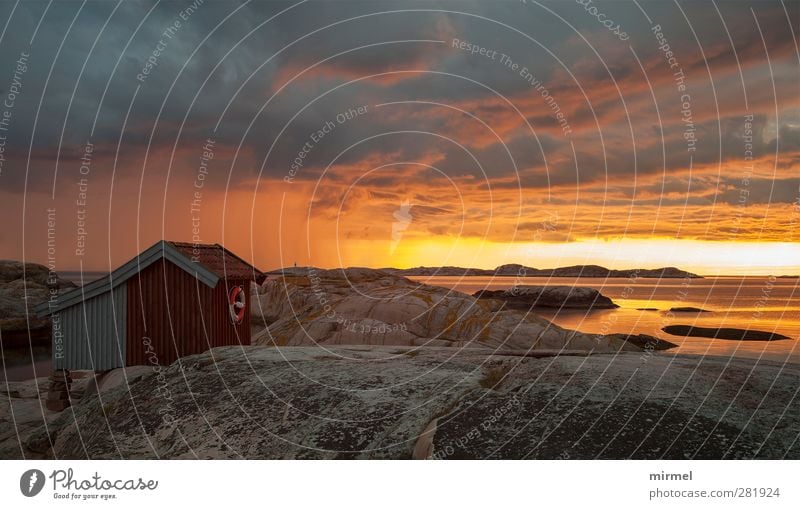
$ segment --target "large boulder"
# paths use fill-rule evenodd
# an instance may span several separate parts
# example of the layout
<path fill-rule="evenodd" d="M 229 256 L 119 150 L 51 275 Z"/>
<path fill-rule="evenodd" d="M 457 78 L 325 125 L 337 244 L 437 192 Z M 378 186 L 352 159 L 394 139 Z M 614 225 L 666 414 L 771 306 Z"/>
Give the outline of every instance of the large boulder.
<path fill-rule="evenodd" d="M 52 273 L 45 266 L 33 263 L 24 263 L 16 261 L 0 260 L 0 329 L 10 342 L 20 338 L 27 343 L 29 331 L 36 339 L 40 339 L 41 333 L 49 328 L 49 318 L 37 318 L 33 310 L 36 306 L 46 301 L 51 296 L 51 289 L 59 293 L 65 292 L 75 288 L 75 284 Z"/>
<path fill-rule="evenodd" d="M 29 330 L 36 336 L 41 329 L 47 329 L 50 323 L 48 318 L 38 318 L 34 311 L 35 307 L 49 298 L 51 292 L 46 286 L 33 281 L 17 279 L 10 282 L 0 284 L 0 329 L 9 341 L 19 339 L 18 336 L 27 336 Z"/>
<path fill-rule="evenodd" d="M 0 284 L 4 284 L 23 279 L 30 283 L 35 283 L 42 286 L 55 286 L 59 288 L 71 288 L 75 287 L 74 283 L 62 278 L 56 274 L 52 276 L 48 267 L 40 264 L 10 260 L 0 260 Z"/>
<path fill-rule="evenodd" d="M 19 318 L 24 318 L 27 310 L 28 315 L 32 315 L 34 307 L 40 303 L 46 301 L 50 294 L 50 290 L 44 285 L 31 281 L 19 279 L 9 282 L 0 284 L 0 320 L 5 320 Z"/>
<path fill-rule="evenodd" d="M 306 276 L 285 276 L 266 281 L 253 309 L 254 321 L 261 320 L 266 330 L 254 338 L 254 344 L 286 346 L 296 346 L 320 344 L 332 345 L 465 346 L 479 346 L 491 348 L 577 350 L 605 352 L 641 349 L 618 336 L 591 335 L 563 329 L 531 313 L 503 308 L 502 303 L 494 300 L 480 299 L 449 289 L 427 285 L 381 271 L 357 268 L 330 270 L 308 270 Z"/>

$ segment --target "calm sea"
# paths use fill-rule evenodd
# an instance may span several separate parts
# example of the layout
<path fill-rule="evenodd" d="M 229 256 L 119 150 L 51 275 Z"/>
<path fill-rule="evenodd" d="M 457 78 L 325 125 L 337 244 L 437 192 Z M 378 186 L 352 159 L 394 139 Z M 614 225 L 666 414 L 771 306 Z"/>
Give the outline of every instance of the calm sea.
<path fill-rule="evenodd" d="M 800 363 L 800 279 L 795 278 L 729 277 L 713 277 L 701 279 L 645 279 L 561 278 L 467 277 L 433 276 L 411 278 L 416 280 L 470 294 L 482 289 L 506 289 L 516 285 L 569 285 L 595 288 L 621 306 L 617 309 L 588 311 L 540 309 L 534 312 L 562 327 L 589 333 L 622 333 L 645 334 L 665 339 L 679 345 L 677 352 L 702 355 L 749 357 Z M 731 327 L 770 331 L 788 336 L 793 339 L 768 342 L 747 342 L 690 337 L 673 336 L 660 331 L 663 326 L 684 324 L 705 327 Z M 24 380 L 32 377 L 34 370 L 28 352 L 23 352 L 28 356 L 23 359 L 6 359 L 6 374 L 9 380 Z M 45 350 L 34 355 L 37 375 L 48 376 L 50 367 L 49 352 Z M 705 308 L 709 313 L 667 313 L 671 307 Z M 83 272 L 83 284 L 104 276 L 106 272 Z M 76 273 L 61 273 L 67 278 L 81 285 L 81 274 Z M 636 308 L 656 308 L 656 311 L 643 311 Z"/>
<path fill-rule="evenodd" d="M 82 286 L 100 278 L 104 277 L 110 273 L 103 271 L 58 271 L 59 276 L 72 282 L 79 286 Z"/>
<path fill-rule="evenodd" d="M 679 345 L 678 352 L 703 355 L 738 356 L 800 363 L 800 278 L 735 277 L 712 277 L 697 279 L 558 278 L 470 277 L 432 276 L 412 279 L 470 294 L 483 289 L 508 289 L 515 285 L 557 286 L 562 285 L 588 287 L 596 289 L 619 305 L 619 309 L 584 311 L 549 309 L 535 310 L 535 313 L 563 327 L 589 333 L 622 333 L 645 334 L 665 339 Z M 674 336 L 660 331 L 665 325 L 685 325 L 705 327 L 723 327 L 746 328 L 780 333 L 793 339 L 767 342 L 749 342 Z M 707 313 L 667 313 L 671 307 L 696 307 L 711 311 Z M 644 311 L 639 308 L 656 308 L 656 311 Z"/>

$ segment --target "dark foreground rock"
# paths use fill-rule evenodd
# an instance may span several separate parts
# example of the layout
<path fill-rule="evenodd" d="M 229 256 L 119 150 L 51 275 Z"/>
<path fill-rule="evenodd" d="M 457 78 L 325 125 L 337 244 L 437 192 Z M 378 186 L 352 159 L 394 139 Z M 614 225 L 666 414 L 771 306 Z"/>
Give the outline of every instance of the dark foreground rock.
<path fill-rule="evenodd" d="M 698 327 L 686 325 L 670 325 L 661 329 L 669 334 L 679 336 L 690 336 L 720 339 L 746 341 L 768 341 L 790 339 L 789 337 L 773 332 L 732 328 L 714 328 Z"/>
<path fill-rule="evenodd" d="M 593 288 L 566 286 L 520 286 L 507 290 L 481 290 L 472 295 L 477 298 L 502 300 L 508 307 L 514 309 L 528 310 L 532 308 L 539 307 L 569 309 L 611 309 L 619 307 L 609 298 Z"/>
<path fill-rule="evenodd" d="M 539 350 L 536 357 L 465 349 L 457 353 L 451 348 L 343 347 L 320 348 L 221 347 L 153 372 L 130 384 L 84 399 L 48 422 L 49 433 L 42 427 L 18 444 L 10 421 L 2 422 L 1 457 L 31 457 L 33 448 L 46 457 L 60 458 L 566 458 L 800 458 L 800 443 L 797 439 L 800 407 L 794 398 L 800 379 L 798 366 L 743 359 L 723 359 L 636 353 L 547 357 Z"/>

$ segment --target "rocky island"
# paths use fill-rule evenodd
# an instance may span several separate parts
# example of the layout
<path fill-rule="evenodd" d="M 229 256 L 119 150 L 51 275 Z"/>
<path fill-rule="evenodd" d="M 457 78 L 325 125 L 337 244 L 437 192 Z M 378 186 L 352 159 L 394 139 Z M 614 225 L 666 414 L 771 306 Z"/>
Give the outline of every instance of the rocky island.
<path fill-rule="evenodd" d="M 472 295 L 481 299 L 494 299 L 504 302 L 509 308 L 527 310 L 537 307 L 541 307 L 565 309 L 612 309 L 620 307 L 609 298 L 603 295 L 596 289 L 570 286 L 517 286 L 507 290 L 481 290 Z"/>
<path fill-rule="evenodd" d="M 610 269 L 596 265 L 579 265 L 549 269 L 539 269 L 518 264 L 508 264 L 499 266 L 494 269 L 482 269 L 447 266 L 441 267 L 417 267 L 405 269 L 386 268 L 379 270 L 397 275 L 410 276 L 511 276 L 524 277 L 575 277 L 600 278 L 702 278 L 702 276 L 673 267 L 666 267 L 654 269 L 626 269 L 622 270 Z"/>
<path fill-rule="evenodd" d="M 663 331 L 676 336 L 691 336 L 718 339 L 746 341 L 770 341 L 791 339 L 787 336 L 773 332 L 746 329 L 730 328 L 698 327 L 687 325 L 670 325 L 663 328 Z"/>

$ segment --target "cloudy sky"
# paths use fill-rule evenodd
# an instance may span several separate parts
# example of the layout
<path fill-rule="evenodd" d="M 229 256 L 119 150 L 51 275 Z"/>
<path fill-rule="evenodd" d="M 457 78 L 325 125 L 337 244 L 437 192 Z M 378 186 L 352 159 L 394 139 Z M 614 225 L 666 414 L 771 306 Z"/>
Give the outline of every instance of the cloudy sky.
<path fill-rule="evenodd" d="M 94 1 L 0 1 L 0 212 L 4 218 L 0 257 L 45 262 L 50 257 L 60 269 L 108 270 L 160 239 L 223 243 L 264 269 L 285 265 L 372 266 L 459 265 L 489 267 L 511 262 L 540 268 L 591 262 L 612 267 L 676 265 L 704 273 L 786 273 L 800 271 L 800 52 L 800 5 L 796 2 L 749 1 L 711 2 L 482 2 L 336 1 L 330 2 Z"/>

